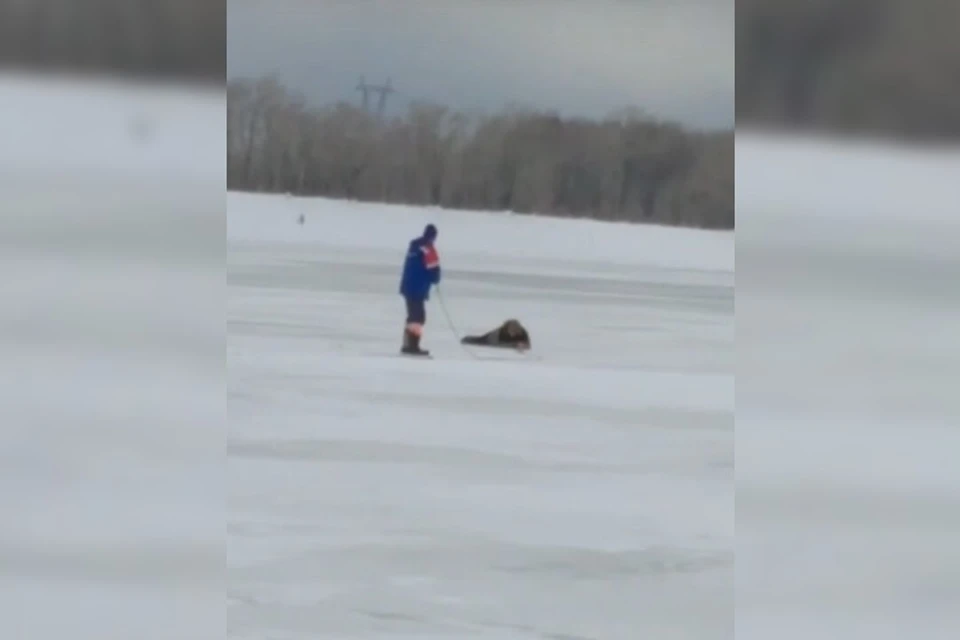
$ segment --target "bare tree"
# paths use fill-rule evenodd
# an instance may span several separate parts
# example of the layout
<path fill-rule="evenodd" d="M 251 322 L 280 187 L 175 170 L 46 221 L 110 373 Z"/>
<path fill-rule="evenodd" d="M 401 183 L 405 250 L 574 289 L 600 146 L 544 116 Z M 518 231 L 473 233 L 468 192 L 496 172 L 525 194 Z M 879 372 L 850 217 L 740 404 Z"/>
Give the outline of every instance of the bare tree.
<path fill-rule="evenodd" d="M 413 103 L 405 116 L 386 120 L 345 102 L 318 109 L 285 89 L 274 76 L 256 80 L 231 82 L 228 88 L 228 172 L 230 188 L 460 208 L 484 209 L 720 228 L 733 228 L 733 131 L 707 135 L 687 131 L 674 124 L 658 122 L 635 110 L 624 110 L 599 123 L 581 118 L 562 118 L 557 113 L 512 109 L 476 120 L 437 104 Z"/>
<path fill-rule="evenodd" d="M 207 82 L 222 83 L 226 72 L 226 1 L 222 0 L 8 0 L 0 4 L 0 58 L 6 62 L 33 67 L 40 66 L 72 70 L 89 70 L 136 75 L 201 79 Z"/>
<path fill-rule="evenodd" d="M 960 3 L 949 0 L 916 0 L 912 2 L 881 0 L 739 0 L 737 6 L 737 122 L 771 126 L 904 136 L 929 139 L 960 139 L 960 41 L 955 34 L 960 20 Z"/>

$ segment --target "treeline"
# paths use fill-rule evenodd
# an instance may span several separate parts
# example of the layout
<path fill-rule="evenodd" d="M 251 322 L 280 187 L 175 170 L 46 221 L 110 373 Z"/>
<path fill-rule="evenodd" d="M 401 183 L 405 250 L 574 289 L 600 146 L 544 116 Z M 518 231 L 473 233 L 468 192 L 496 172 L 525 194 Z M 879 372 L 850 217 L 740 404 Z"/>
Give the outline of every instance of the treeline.
<path fill-rule="evenodd" d="M 737 0 L 736 123 L 874 134 L 880 133 L 913 138 L 960 139 L 960 1 L 948 0 Z"/>
<path fill-rule="evenodd" d="M 699 133 L 626 112 L 602 121 L 561 117 L 553 113 L 513 110 L 490 116 L 472 117 L 435 104 L 414 104 L 405 115 L 381 120 L 346 102 L 317 108 L 283 86 L 274 76 L 253 80 L 238 80 L 228 83 L 227 187 L 233 190 L 278 192 L 453 208 L 499 210 L 723 229 L 734 228 L 734 132 Z"/>
<path fill-rule="evenodd" d="M 0 2 L 0 60 L 9 65 L 70 71 L 104 72 L 129 76 L 196 80 L 223 84 L 226 71 L 226 0 L 27 0 L 18 2 Z"/>

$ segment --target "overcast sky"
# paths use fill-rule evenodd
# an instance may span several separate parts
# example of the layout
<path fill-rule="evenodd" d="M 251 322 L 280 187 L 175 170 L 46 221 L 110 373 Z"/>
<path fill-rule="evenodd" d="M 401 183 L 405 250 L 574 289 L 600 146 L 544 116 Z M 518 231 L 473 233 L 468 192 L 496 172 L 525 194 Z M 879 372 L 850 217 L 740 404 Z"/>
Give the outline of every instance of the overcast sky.
<path fill-rule="evenodd" d="M 430 100 L 466 110 L 494 111 L 512 103 L 559 110 L 564 113 L 597 117 L 630 105 L 655 115 L 698 127 L 731 127 L 734 120 L 734 0 L 228 0 L 228 74 L 232 78 L 279 72 L 287 84 L 319 103 L 361 98 L 355 88 L 361 75 L 371 83 L 390 79 L 398 91 L 387 104 L 390 111 L 404 108 L 410 100 Z"/>

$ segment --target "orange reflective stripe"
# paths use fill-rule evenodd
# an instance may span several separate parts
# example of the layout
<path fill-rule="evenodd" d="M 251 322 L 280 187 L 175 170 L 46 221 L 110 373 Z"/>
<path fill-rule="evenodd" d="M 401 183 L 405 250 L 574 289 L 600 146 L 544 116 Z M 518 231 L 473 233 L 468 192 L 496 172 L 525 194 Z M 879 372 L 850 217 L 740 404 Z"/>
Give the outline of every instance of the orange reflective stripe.
<path fill-rule="evenodd" d="M 430 245 L 420 247 L 424 255 L 424 262 L 427 269 L 431 269 L 439 266 L 439 256 L 436 248 L 431 245 Z"/>

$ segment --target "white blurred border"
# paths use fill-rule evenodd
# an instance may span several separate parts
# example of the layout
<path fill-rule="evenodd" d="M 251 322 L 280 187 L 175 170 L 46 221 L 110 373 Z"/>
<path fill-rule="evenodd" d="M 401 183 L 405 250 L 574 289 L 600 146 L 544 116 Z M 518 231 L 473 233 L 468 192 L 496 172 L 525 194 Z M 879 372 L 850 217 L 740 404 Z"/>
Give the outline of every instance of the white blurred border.
<path fill-rule="evenodd" d="M 960 371 L 960 189 L 960 151 L 737 132 L 737 638 L 786 640 L 816 638 L 955 638 L 960 628 L 960 553 L 955 542 L 960 525 L 960 397 L 956 392 Z"/>
<path fill-rule="evenodd" d="M 224 352 L 225 280 L 225 91 L 87 77 L 0 73 L 0 186 L 4 211 L 0 223 L 0 430 L 5 481 L 0 492 L 0 598 L 4 603 L 0 637 L 39 639 L 211 638 L 223 634 L 225 378 Z"/>

